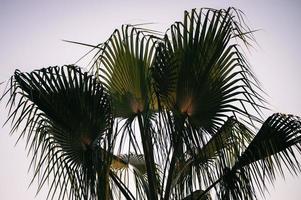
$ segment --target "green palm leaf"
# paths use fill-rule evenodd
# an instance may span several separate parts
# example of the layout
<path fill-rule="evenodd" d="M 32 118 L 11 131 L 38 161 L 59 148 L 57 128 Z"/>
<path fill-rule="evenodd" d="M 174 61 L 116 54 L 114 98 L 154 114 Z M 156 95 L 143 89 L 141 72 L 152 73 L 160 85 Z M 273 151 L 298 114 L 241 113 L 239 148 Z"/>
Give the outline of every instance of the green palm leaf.
<path fill-rule="evenodd" d="M 300 148 L 301 134 L 301 119 L 296 116 L 277 113 L 268 118 L 263 124 L 261 128 L 248 147 L 241 156 L 236 164 L 236 167 L 240 167 L 245 166 L 262 159 L 267 158 L 271 156 L 279 153 L 284 154 L 282 155 L 292 153 L 291 146 L 295 146 Z M 291 163 L 290 160 L 285 160 L 289 163 Z M 287 159 L 289 157 L 283 157 L 283 159 Z M 295 165 L 288 165 L 292 167 Z"/>
<path fill-rule="evenodd" d="M 121 30 L 115 30 L 111 37 L 103 45 L 101 49 L 96 56 L 94 67 L 96 73 L 104 82 L 106 86 L 112 95 L 113 103 L 115 110 L 117 116 L 126 118 L 148 109 L 152 95 L 150 91 L 149 82 L 149 69 L 152 62 L 154 51 L 154 37 L 146 35 L 146 34 L 143 30 L 129 25 L 124 25 Z"/>
<path fill-rule="evenodd" d="M 156 198 L 156 179 L 153 175 L 156 171 L 156 167 L 153 155 L 152 143 L 152 139 L 150 135 L 151 119 L 152 112 L 157 108 L 154 99 L 154 95 L 150 86 L 150 68 L 154 56 L 155 46 L 155 36 L 149 36 L 149 31 L 145 29 L 141 29 L 130 25 L 124 25 L 121 30 L 115 30 L 111 37 L 105 42 L 95 58 L 94 68 L 97 76 L 105 85 L 112 97 L 112 105 L 115 118 L 122 118 L 126 120 L 125 125 L 120 137 L 124 138 L 128 136 L 130 139 L 130 146 L 135 149 L 135 154 L 145 154 L 147 174 L 151 192 L 148 193 L 152 199 Z M 137 135 L 133 125 L 135 120 L 138 120 L 139 135 Z M 137 143 L 137 138 L 141 138 L 143 152 L 139 149 L 141 148 Z M 121 141 L 120 150 L 124 144 Z"/>
<path fill-rule="evenodd" d="M 184 172 L 190 176 L 185 175 L 187 184 L 182 183 L 174 188 L 173 174 L 177 174 L 178 169 L 183 169 L 187 160 L 187 155 L 191 156 L 191 163 L 200 163 L 200 156 L 194 151 L 204 149 L 203 157 L 211 158 L 217 151 L 210 151 L 208 147 L 218 148 L 210 142 L 206 143 L 212 139 L 217 138 L 228 118 L 234 115 L 235 120 L 242 119 L 254 127 L 254 123 L 261 120 L 254 115 L 261 114 L 260 110 L 263 106 L 264 101 L 258 93 L 259 88 L 256 80 L 240 50 L 236 39 L 241 39 L 243 44 L 250 39 L 248 34 L 242 34 L 250 31 L 240 20 L 241 14 L 231 7 L 227 10 L 202 9 L 198 11 L 194 8 L 190 13 L 185 12 L 183 21 L 172 25 L 162 41 L 157 46 L 152 72 L 154 90 L 157 95 L 159 108 L 166 113 L 161 113 L 165 127 L 162 132 L 171 136 L 165 136 L 171 140 L 167 149 L 172 149 L 166 159 L 165 167 L 167 176 L 163 178 L 163 183 L 166 184 L 165 199 L 168 199 L 171 194 L 183 198 L 200 186 L 201 182 L 208 178 L 207 186 L 214 182 L 219 173 L 201 172 L 200 168 L 194 169 L 191 164 L 186 166 Z M 219 162 L 234 163 L 235 158 L 248 142 L 238 141 L 242 144 L 237 145 L 236 154 L 229 154 L 230 150 L 218 156 Z M 241 130 L 237 132 L 239 138 L 243 138 L 245 132 Z M 219 166 L 215 162 L 213 171 L 219 171 Z M 204 160 L 204 166 L 209 166 L 211 162 Z M 197 183 L 193 183 L 193 179 L 198 179 Z M 191 179 L 192 175 L 198 178 Z M 224 150 L 224 145 L 219 147 Z M 206 174 L 211 174 L 206 179 Z M 246 109 L 251 107 L 251 111 Z M 227 133 L 224 137 L 227 138 Z"/>
<path fill-rule="evenodd" d="M 256 92 L 256 81 L 246 61 L 240 52 L 237 44 L 232 39 L 239 37 L 245 41 L 247 36 L 240 33 L 247 28 L 237 22 L 234 14 L 235 10 L 231 8 L 227 10 L 201 9 L 198 13 L 194 8 L 191 13 L 185 12 L 184 21 L 175 23 L 171 26 L 170 30 L 166 35 L 162 44 L 157 47 L 156 56 L 152 73 L 155 84 L 155 90 L 158 94 L 163 105 L 170 109 L 188 116 L 193 124 L 197 126 L 205 129 L 210 133 L 214 134 L 223 123 L 227 117 L 229 112 L 233 112 L 237 115 L 245 116 L 251 121 L 258 118 L 248 113 L 245 109 L 249 104 L 257 112 L 261 106 L 262 99 Z"/>

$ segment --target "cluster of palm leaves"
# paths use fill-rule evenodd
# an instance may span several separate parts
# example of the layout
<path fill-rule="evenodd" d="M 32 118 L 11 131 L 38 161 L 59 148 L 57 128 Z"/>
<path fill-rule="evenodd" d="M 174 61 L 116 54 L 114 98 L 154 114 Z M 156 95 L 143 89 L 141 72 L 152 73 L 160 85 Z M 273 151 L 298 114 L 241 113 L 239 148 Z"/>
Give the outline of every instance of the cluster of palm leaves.
<path fill-rule="evenodd" d="M 252 32 L 245 24 L 241 12 L 233 8 L 217 10 L 205 8 L 184 13 L 184 20 L 171 25 L 165 34 L 138 26 L 123 25 L 121 29 L 115 30 L 107 41 L 94 47 L 96 51 L 90 71 L 85 72 L 80 67 L 73 65 L 49 67 L 26 73 L 17 70 L 11 79 L 9 88 L 4 96 L 8 98 L 9 115 L 8 120 L 12 124 L 11 132 L 19 131 L 21 138 L 25 137 L 28 149 L 32 156 L 31 166 L 34 171 L 33 181 L 38 180 L 38 192 L 45 184 L 49 185 L 48 199 L 147 199 L 151 200 L 186 199 L 225 199 L 230 200 L 257 199 L 256 193 L 263 193 L 266 188 L 266 184 L 273 181 L 277 172 L 281 172 L 285 167 L 294 174 L 301 170 L 295 153 L 301 151 L 301 119 L 296 116 L 276 113 L 262 121 L 262 111 L 265 107 L 265 102 L 260 94 L 261 90 L 242 52 L 243 48 L 249 46 L 253 39 Z"/>

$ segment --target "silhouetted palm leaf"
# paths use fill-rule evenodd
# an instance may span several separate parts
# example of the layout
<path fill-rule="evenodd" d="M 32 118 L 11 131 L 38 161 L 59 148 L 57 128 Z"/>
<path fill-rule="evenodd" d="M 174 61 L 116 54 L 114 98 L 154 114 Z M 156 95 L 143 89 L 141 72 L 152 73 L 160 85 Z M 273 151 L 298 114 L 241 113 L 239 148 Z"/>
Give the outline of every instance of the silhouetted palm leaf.
<path fill-rule="evenodd" d="M 162 117 L 166 127 L 163 132 L 169 134 L 170 144 L 167 148 L 171 148 L 172 152 L 167 156 L 166 169 L 163 181 L 166 185 L 165 199 L 170 198 L 170 189 L 177 198 L 183 198 L 196 189 L 211 185 L 218 176 L 219 166 L 218 161 L 203 160 L 205 172 L 198 167 L 187 165 L 187 155 L 192 163 L 200 162 L 200 154 L 205 158 L 211 158 L 213 152 L 208 148 L 215 146 L 210 142 L 218 136 L 227 138 L 227 134 L 221 136 L 219 133 L 226 124 L 229 117 L 246 121 L 251 125 L 261 120 L 254 116 L 260 114 L 260 110 L 263 106 L 264 100 L 257 93 L 259 89 L 257 82 L 240 50 L 236 38 L 241 39 L 242 43 L 248 41 L 248 34 L 242 34 L 249 30 L 240 20 L 240 13 L 231 7 L 227 10 L 202 9 L 198 11 L 194 9 L 190 13 L 185 12 L 183 22 L 177 22 L 170 27 L 162 42 L 157 45 L 154 63 L 152 70 L 154 89 L 158 97 L 159 107 L 167 112 Z M 217 154 L 219 162 L 234 163 L 235 158 L 248 142 L 245 140 L 237 141 L 236 153 L 224 152 L 213 151 Z M 182 178 L 186 177 L 182 183 L 174 186 L 172 178 L 176 173 L 181 169 L 185 171 Z M 237 133 L 237 138 L 244 138 L 246 132 L 241 129 Z M 251 133 L 248 129 L 249 138 Z M 219 147 L 223 149 L 224 145 Z"/>
<path fill-rule="evenodd" d="M 152 140 L 150 133 L 152 113 L 156 106 L 153 100 L 154 96 L 150 86 L 150 68 L 153 59 L 155 38 L 154 36 L 149 36 L 149 31 L 145 29 L 141 29 L 134 26 L 126 25 L 119 30 L 115 30 L 111 36 L 103 45 L 99 52 L 95 57 L 94 70 L 96 74 L 105 85 L 112 97 L 112 102 L 115 117 L 120 117 L 125 119 L 125 125 L 123 130 L 121 130 L 121 138 L 129 137 L 129 146 L 134 149 L 136 155 L 141 154 L 145 154 L 147 177 L 152 191 L 147 194 L 150 198 L 155 199 L 156 194 L 155 190 L 156 178 L 152 175 L 156 173 L 156 167 L 153 155 Z M 140 134 L 136 134 L 135 128 L 132 126 L 135 120 L 138 120 Z M 140 150 L 141 146 L 136 143 L 141 139 L 143 151 Z M 122 141 L 120 147 L 121 150 L 124 143 Z"/>
<path fill-rule="evenodd" d="M 296 147 L 300 154 L 301 136 L 301 120 L 299 117 L 291 115 L 286 115 L 277 113 L 269 117 L 263 124 L 261 128 L 247 148 L 238 159 L 234 166 L 226 171 L 222 183 L 221 193 L 222 199 L 251 199 L 255 198 L 255 185 L 262 193 L 266 186 L 266 182 L 272 182 L 275 178 L 275 172 L 277 171 L 283 174 L 283 164 L 292 173 L 296 174 L 301 171 L 300 165 L 296 158 L 295 153 L 292 147 Z"/>
<path fill-rule="evenodd" d="M 106 166 L 105 153 L 101 159 L 100 147 L 110 150 L 110 132 L 112 121 L 110 100 L 106 91 L 102 85 L 98 83 L 96 79 L 86 73 L 81 72 L 80 68 L 73 66 L 64 66 L 62 67 L 52 67 L 36 70 L 30 73 L 22 73 L 17 70 L 12 78 L 10 91 L 11 95 L 9 101 L 12 106 L 16 104 L 15 108 L 12 108 L 9 119 L 11 119 L 13 124 L 12 131 L 16 131 L 19 127 L 23 127 L 20 137 L 27 135 L 27 142 L 28 148 L 33 154 L 32 164 L 35 171 L 34 179 L 38 179 L 39 183 L 39 190 L 49 178 L 50 174 L 54 174 L 50 187 L 49 196 L 52 191 L 53 195 L 57 192 L 59 199 L 65 199 L 69 194 L 71 199 L 93 199 L 96 195 L 97 181 L 105 186 L 105 182 L 101 183 L 100 179 L 106 179 L 105 170 Z"/>
<path fill-rule="evenodd" d="M 235 158 L 240 155 L 241 151 L 245 149 L 247 144 L 250 142 L 253 136 L 252 132 L 243 125 L 233 118 L 229 118 L 216 134 L 201 148 L 193 149 L 193 155 L 188 150 L 186 153 L 186 159 L 180 168 L 175 172 L 176 176 L 173 180 L 173 184 L 183 181 L 189 177 L 186 176 L 191 176 L 190 170 L 199 171 L 202 177 L 202 183 L 205 187 L 209 187 L 212 183 L 212 181 L 216 180 L 219 176 L 218 172 L 220 166 L 216 163 L 224 163 L 228 166 L 232 166 L 235 162 Z"/>
<path fill-rule="evenodd" d="M 153 72 L 156 90 L 162 103 L 167 105 L 168 109 L 175 110 L 180 113 L 188 115 L 193 124 L 204 129 L 213 135 L 229 115 L 228 113 L 244 116 L 252 120 L 258 119 L 245 109 L 249 104 L 255 111 L 259 111 L 261 98 L 256 91 L 258 87 L 246 61 L 239 50 L 239 45 L 232 41 L 239 36 L 245 41 L 245 35 L 240 34 L 246 28 L 241 24 L 237 23 L 235 16 L 233 15 L 234 9 L 223 10 L 202 9 L 198 12 L 195 8 L 191 13 L 185 12 L 184 21 L 173 24 L 164 39 L 164 44 L 160 44 L 157 48 Z"/>

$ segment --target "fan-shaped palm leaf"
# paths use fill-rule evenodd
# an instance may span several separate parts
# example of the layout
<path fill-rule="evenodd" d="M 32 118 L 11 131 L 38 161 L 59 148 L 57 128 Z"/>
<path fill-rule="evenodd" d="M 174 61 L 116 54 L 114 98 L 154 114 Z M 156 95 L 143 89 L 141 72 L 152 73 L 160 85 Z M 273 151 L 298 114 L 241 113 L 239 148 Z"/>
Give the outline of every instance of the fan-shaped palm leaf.
<path fill-rule="evenodd" d="M 74 199 L 92 199 L 96 196 L 97 182 L 105 187 L 106 177 L 105 172 L 108 167 L 105 160 L 106 154 L 102 154 L 100 150 L 100 146 L 105 149 L 110 150 L 110 134 L 112 116 L 111 111 L 110 100 L 106 91 L 102 85 L 98 83 L 96 79 L 86 73 L 81 72 L 80 68 L 73 66 L 65 66 L 61 67 L 52 67 L 36 70 L 30 73 L 22 73 L 17 70 L 12 78 L 10 91 L 11 95 L 9 101 L 13 106 L 16 102 L 15 108 L 11 110 L 9 119 L 11 119 L 13 124 L 12 131 L 18 130 L 22 122 L 25 122 L 23 130 L 20 136 L 27 135 L 27 144 L 29 149 L 33 154 L 32 164 L 34 165 L 35 173 L 34 178 L 38 178 L 39 182 L 39 189 L 44 185 L 45 181 L 49 179 L 50 174 L 54 174 L 53 180 L 50 187 L 50 192 L 58 192 L 59 199 L 65 199 L 67 194 Z"/>
<path fill-rule="evenodd" d="M 237 119 L 241 118 L 248 121 L 251 125 L 254 121 L 261 121 L 252 114 L 252 112 L 246 110 L 246 107 L 254 109 L 255 113 L 260 114 L 260 110 L 263 100 L 257 93 L 258 88 L 257 83 L 246 61 L 239 50 L 239 46 L 234 38 L 240 38 L 243 42 L 247 42 L 248 34 L 242 34 L 250 30 L 239 20 L 241 14 L 232 7 L 227 10 L 201 9 L 199 12 L 194 9 L 191 13 L 185 12 L 184 19 L 182 22 L 177 22 L 171 26 L 162 43 L 157 46 L 154 63 L 152 70 L 152 74 L 154 85 L 154 90 L 158 96 L 159 105 L 164 109 L 171 112 L 165 121 L 169 126 L 172 149 L 174 150 L 172 154 L 169 167 L 167 167 L 168 171 L 166 181 L 165 199 L 168 199 L 174 171 L 178 162 L 185 163 L 185 155 L 188 151 L 196 160 L 194 149 L 202 149 L 210 138 L 219 132 L 220 128 L 224 125 L 226 120 L 229 116 L 234 115 Z M 184 191 L 182 187 L 178 191 Z M 209 157 L 211 152 L 207 152 Z"/>
<path fill-rule="evenodd" d="M 223 123 L 229 112 L 233 112 L 253 119 L 257 119 L 244 109 L 248 103 L 257 111 L 260 106 L 261 97 L 257 95 L 254 87 L 256 88 L 254 77 L 248 66 L 246 61 L 240 52 L 236 43 L 232 40 L 238 36 L 245 41 L 245 35 L 240 33 L 248 28 L 234 20 L 239 19 L 233 13 L 237 10 L 231 9 L 225 10 L 202 9 L 198 12 L 193 9 L 191 13 L 185 12 L 184 21 L 178 22 L 171 26 L 170 31 L 165 35 L 164 43 L 157 48 L 153 74 L 155 85 L 155 89 L 161 98 L 160 100 L 170 109 L 175 109 L 177 112 L 188 115 L 193 123 L 213 134 Z M 241 108 L 238 104 L 242 104 Z"/>
<path fill-rule="evenodd" d="M 217 179 L 219 174 L 216 173 L 215 164 L 219 162 L 227 163 L 227 166 L 231 166 L 234 164 L 235 160 L 240 154 L 242 150 L 246 149 L 246 145 L 250 142 L 253 135 L 251 131 L 249 130 L 242 124 L 233 118 L 231 116 L 220 129 L 203 147 L 199 148 L 193 150 L 193 154 L 189 151 L 186 152 L 186 156 L 187 158 L 181 166 L 180 164 L 175 172 L 176 176 L 173 180 L 173 185 L 179 182 L 187 180 L 188 176 L 192 175 L 190 171 L 191 170 L 199 171 L 202 177 L 202 184 L 204 187 L 208 187 L 213 183 L 211 182 Z"/>
<path fill-rule="evenodd" d="M 111 37 L 104 44 L 96 56 L 96 60 L 93 66 L 97 74 L 105 83 L 105 84 L 112 95 L 114 108 L 117 116 L 126 118 L 143 111 L 148 108 L 150 102 L 151 96 L 149 84 L 149 69 L 152 62 L 154 50 L 154 38 L 151 36 L 147 36 L 143 30 L 129 25 L 124 25 L 121 30 L 115 30 Z"/>
<path fill-rule="evenodd" d="M 225 172 L 225 176 L 222 181 L 221 195 L 225 198 L 232 199 L 251 199 L 256 198 L 254 186 L 257 186 L 262 193 L 265 188 L 266 181 L 274 182 L 273 181 L 275 177 L 275 172 L 278 171 L 283 174 L 283 166 L 281 163 L 285 165 L 288 170 L 292 173 L 300 172 L 300 165 L 296 158 L 295 153 L 292 147 L 296 147 L 300 154 L 301 130 L 301 120 L 299 117 L 291 115 L 286 115 L 277 113 L 271 116 L 266 120 L 257 134 L 247 148 L 238 159 L 233 167 Z"/>
<path fill-rule="evenodd" d="M 156 199 L 156 179 L 153 175 L 156 170 L 152 147 L 152 139 L 150 133 L 150 112 L 156 108 L 153 100 L 153 96 L 150 85 L 150 81 L 149 70 L 152 63 L 154 51 L 155 37 L 153 36 L 148 36 L 148 32 L 146 30 L 128 25 L 124 25 L 121 30 L 115 30 L 111 37 L 105 42 L 95 58 L 96 58 L 94 65 L 96 74 L 104 83 L 112 96 L 113 107 L 115 116 L 127 119 L 126 120 L 126 127 L 131 129 L 129 132 L 133 132 L 135 134 L 130 134 L 124 131 L 128 129 L 124 129 L 121 137 L 125 137 L 126 134 L 129 134 L 131 144 L 135 149 L 135 154 L 143 154 L 145 155 L 147 174 L 151 192 L 148 193 L 152 199 Z M 138 137 L 135 133 L 135 128 L 131 130 L 134 119 L 138 119 L 138 125 L 140 134 Z M 140 136 L 143 148 L 143 152 L 137 151 L 136 140 Z"/>

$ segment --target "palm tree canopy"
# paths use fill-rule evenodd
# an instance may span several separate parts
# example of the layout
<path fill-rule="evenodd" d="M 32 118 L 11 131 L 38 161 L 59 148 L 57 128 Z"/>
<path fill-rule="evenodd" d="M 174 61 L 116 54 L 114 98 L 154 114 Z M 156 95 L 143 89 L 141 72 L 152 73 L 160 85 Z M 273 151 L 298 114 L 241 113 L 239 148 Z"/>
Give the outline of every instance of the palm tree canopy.
<path fill-rule="evenodd" d="M 8 121 L 12 122 L 12 133 L 21 128 L 20 138 L 26 136 L 28 150 L 33 153 L 32 166 L 35 172 L 33 180 L 38 179 L 39 184 L 38 191 L 50 179 L 49 199 L 116 199 L 122 197 L 126 199 L 222 199 L 238 200 L 257 199 L 256 190 L 263 192 L 266 188 L 266 182 L 275 180 L 275 171 L 282 173 L 283 165 L 294 174 L 300 172 L 300 165 L 294 153 L 300 153 L 301 123 L 300 117 L 276 113 L 269 117 L 266 121 L 262 121 L 262 112 L 267 104 L 261 95 L 261 89 L 242 52 L 244 46 L 249 47 L 253 39 L 252 32 L 244 22 L 242 12 L 233 8 L 219 10 L 206 8 L 198 10 L 185 11 L 183 21 L 173 23 L 163 36 L 155 31 L 131 25 L 123 25 L 120 30 L 115 30 L 108 40 L 94 47 L 98 51 L 94 57 L 91 71 L 86 72 L 74 65 L 44 68 L 27 74 L 17 70 L 11 79 L 11 84 L 4 96 L 8 96 L 9 114 Z"/>

